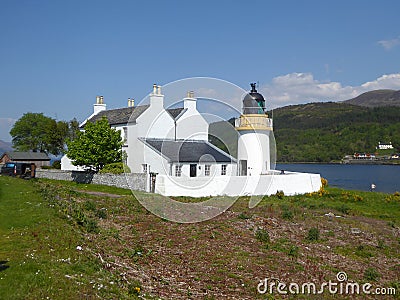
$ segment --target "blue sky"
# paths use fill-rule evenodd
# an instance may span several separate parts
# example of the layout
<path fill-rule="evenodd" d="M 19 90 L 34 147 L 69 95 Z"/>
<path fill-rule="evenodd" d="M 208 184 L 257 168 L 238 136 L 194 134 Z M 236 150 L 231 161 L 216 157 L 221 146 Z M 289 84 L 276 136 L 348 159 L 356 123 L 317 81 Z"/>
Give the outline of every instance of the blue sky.
<path fill-rule="evenodd" d="M 366 91 L 381 88 L 400 89 L 400 1 L 206 1 L 44 1 L 28 1 L 0 0 L 0 138 L 7 141 L 12 140 L 8 133 L 14 122 L 26 112 L 40 112 L 60 120 L 69 120 L 75 117 L 82 122 L 91 112 L 96 95 L 103 95 L 109 109 L 124 106 L 128 97 L 141 99 L 151 92 L 153 82 L 162 85 L 183 78 L 201 76 L 220 78 L 248 90 L 249 82 L 258 82 L 269 108 L 312 101 L 345 100 Z"/>

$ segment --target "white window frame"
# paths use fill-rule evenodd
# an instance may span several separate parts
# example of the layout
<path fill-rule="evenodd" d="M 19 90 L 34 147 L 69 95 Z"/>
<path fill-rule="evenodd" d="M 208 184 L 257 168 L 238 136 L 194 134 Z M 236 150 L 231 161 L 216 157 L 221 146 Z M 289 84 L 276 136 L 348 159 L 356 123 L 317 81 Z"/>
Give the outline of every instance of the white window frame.
<path fill-rule="evenodd" d="M 210 176 L 211 172 L 211 165 L 207 164 L 205 166 L 205 171 L 204 175 L 206 176 Z"/>
<path fill-rule="evenodd" d="M 175 176 L 177 177 L 181 177 L 182 175 L 182 165 L 175 165 Z"/>
<path fill-rule="evenodd" d="M 143 173 L 147 173 L 146 174 L 148 173 L 148 165 L 146 164 L 142 164 L 142 169 Z"/>
<path fill-rule="evenodd" d="M 221 166 L 221 175 L 226 175 L 227 173 L 227 166 L 228 165 L 224 164 L 222 165 Z"/>

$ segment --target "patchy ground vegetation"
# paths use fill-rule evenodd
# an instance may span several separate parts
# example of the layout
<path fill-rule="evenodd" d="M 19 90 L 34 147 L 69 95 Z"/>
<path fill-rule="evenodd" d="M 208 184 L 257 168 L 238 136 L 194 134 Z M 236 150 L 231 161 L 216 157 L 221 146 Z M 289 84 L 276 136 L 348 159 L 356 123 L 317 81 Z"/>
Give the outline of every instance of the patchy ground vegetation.
<path fill-rule="evenodd" d="M 141 299 L 280 299 L 279 295 L 260 295 L 257 291 L 258 283 L 265 278 L 276 278 L 285 283 L 313 282 L 317 284 L 331 280 L 335 281 L 337 272 L 346 272 L 349 281 L 369 282 L 376 287 L 395 287 L 400 294 L 400 195 L 347 191 L 331 188 L 312 194 L 289 197 L 280 194 L 264 198 L 256 208 L 248 209 L 249 197 L 242 197 L 226 212 L 214 219 L 197 224 L 178 224 L 161 219 L 146 211 L 128 190 L 102 186 L 85 185 L 49 180 L 25 181 L 1 176 L 0 221 L 0 299 L 67 299 L 78 298 Z M 326 293 L 322 295 L 315 295 L 314 299 L 339 299 Z M 295 299 L 310 299 L 310 295 L 298 295 Z M 393 296 L 383 296 L 379 299 L 393 299 Z M 181 201 L 197 201 L 186 198 Z"/>

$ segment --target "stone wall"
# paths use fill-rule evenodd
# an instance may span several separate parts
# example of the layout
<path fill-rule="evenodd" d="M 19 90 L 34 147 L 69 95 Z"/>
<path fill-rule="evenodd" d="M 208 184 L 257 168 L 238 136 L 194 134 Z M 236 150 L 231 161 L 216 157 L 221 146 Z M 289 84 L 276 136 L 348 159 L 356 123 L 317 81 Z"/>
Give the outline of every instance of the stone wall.
<path fill-rule="evenodd" d="M 53 179 L 57 180 L 74 181 L 80 183 L 90 183 L 104 185 L 113 186 L 121 188 L 130 189 L 141 191 L 147 191 L 148 184 L 147 174 L 141 173 L 119 174 L 96 174 L 79 171 L 51 170 L 40 169 L 36 169 L 36 178 L 42 178 Z"/>

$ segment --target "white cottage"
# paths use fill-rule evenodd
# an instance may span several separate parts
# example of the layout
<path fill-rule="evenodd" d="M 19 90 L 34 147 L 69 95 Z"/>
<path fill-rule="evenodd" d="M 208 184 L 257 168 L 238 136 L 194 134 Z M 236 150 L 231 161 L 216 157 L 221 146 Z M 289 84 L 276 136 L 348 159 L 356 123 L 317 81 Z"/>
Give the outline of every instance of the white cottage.
<path fill-rule="evenodd" d="M 161 93 L 161 87 L 154 85 L 153 91 L 150 95 L 150 103 L 146 105 L 134 106 L 133 100 L 128 99 L 128 107 L 116 109 L 107 110 L 102 96 L 97 96 L 93 112 L 81 125 L 82 130 L 87 122 L 95 122 L 104 117 L 108 119 L 110 126 L 120 131 L 125 142 L 123 149 L 127 155 L 126 163 L 133 173 L 148 173 L 153 172 L 162 175 L 181 177 L 206 177 L 216 175 L 225 176 L 236 175 L 236 159 L 208 142 L 208 124 L 198 111 L 193 92 L 188 92 L 187 97 L 183 99 L 183 108 L 164 109 L 164 97 Z M 63 170 L 79 170 L 65 155 L 61 162 Z"/>

